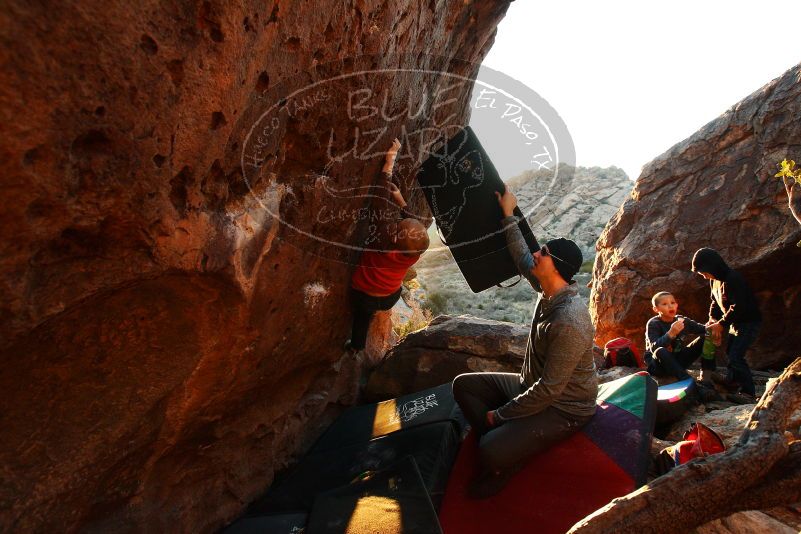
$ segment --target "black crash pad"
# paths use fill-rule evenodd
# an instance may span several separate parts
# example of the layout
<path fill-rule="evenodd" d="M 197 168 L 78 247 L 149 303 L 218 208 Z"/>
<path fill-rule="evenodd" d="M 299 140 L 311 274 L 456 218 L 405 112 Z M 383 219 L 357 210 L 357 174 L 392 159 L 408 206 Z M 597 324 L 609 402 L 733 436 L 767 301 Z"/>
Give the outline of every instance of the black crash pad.
<path fill-rule="evenodd" d="M 432 153 L 422 165 L 417 176 L 418 183 L 423 191 L 444 242 L 448 247 L 472 291 L 477 293 L 518 275 L 517 270 L 507 249 L 507 244 L 501 225 L 502 213 L 494 192 L 504 192 L 505 186 L 493 164 L 472 129 L 468 126 L 460 131 L 441 147 Z M 516 209 L 514 213 L 520 217 L 519 226 L 531 252 L 539 250 L 539 245 L 520 210 Z"/>
<path fill-rule="evenodd" d="M 383 534 L 442 534 L 438 518 L 416 463 L 412 456 L 407 456 L 391 466 L 367 478 L 321 494 L 315 499 L 308 521 L 307 534 L 373 534 L 379 532 Z"/>
<path fill-rule="evenodd" d="M 656 406 L 656 425 L 660 427 L 674 422 L 681 418 L 691 407 L 697 404 L 699 400 L 698 389 L 692 377 L 665 385 L 659 387 Z"/>
<path fill-rule="evenodd" d="M 418 465 L 426 488 L 433 502 L 438 503 L 444 492 L 450 470 L 460 442 L 460 435 L 457 427 L 452 421 L 446 421 L 417 426 L 359 444 L 352 445 L 333 450 L 308 455 L 301 460 L 298 465 L 281 480 L 270 488 L 265 496 L 251 506 L 250 513 L 276 513 L 300 510 L 309 510 L 317 494 L 348 484 L 369 471 L 376 471 L 387 468 L 405 456 L 412 456 Z"/>
<path fill-rule="evenodd" d="M 222 534 L 299 534 L 304 533 L 307 523 L 307 513 L 291 513 L 278 515 L 246 517 L 240 519 L 230 525 L 222 531 Z"/>
<path fill-rule="evenodd" d="M 345 446 L 368 442 L 371 439 L 389 434 L 404 429 L 430 423 L 450 420 L 456 422 L 461 430 L 467 425 L 453 397 L 451 382 L 439 386 L 378 403 L 350 408 L 334 421 L 311 449 L 311 453 L 316 453 L 333 450 Z"/>

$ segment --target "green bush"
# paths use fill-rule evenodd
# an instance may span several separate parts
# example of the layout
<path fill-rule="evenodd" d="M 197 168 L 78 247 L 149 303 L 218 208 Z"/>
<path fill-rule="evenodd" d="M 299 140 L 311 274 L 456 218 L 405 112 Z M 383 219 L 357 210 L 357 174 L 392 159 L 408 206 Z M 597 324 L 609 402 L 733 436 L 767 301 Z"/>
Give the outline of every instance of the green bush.
<path fill-rule="evenodd" d="M 437 291 L 428 294 L 425 303 L 423 303 L 423 309 L 428 310 L 434 316 L 435 316 L 447 313 L 449 297 Z"/>

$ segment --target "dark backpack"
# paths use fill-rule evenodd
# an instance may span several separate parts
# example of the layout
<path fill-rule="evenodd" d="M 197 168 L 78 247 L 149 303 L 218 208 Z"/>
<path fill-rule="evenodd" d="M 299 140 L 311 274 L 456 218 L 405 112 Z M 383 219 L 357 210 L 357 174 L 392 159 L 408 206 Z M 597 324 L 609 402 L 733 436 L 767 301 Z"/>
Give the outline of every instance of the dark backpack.
<path fill-rule="evenodd" d="M 604 367 L 608 369 L 615 366 L 620 366 L 640 368 L 645 368 L 644 361 L 637 348 L 629 339 L 621 337 L 607 342 L 604 347 Z"/>

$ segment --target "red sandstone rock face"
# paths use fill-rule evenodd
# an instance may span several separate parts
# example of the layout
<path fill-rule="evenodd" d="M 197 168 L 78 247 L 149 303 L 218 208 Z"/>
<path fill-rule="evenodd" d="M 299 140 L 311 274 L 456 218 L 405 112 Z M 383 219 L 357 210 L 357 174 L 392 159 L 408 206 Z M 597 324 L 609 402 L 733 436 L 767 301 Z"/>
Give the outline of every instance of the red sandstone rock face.
<path fill-rule="evenodd" d="M 801 237 L 801 229 L 789 213 L 782 183 L 773 177 L 782 158 L 800 159 L 801 125 L 797 119 L 801 111 L 801 69 L 797 66 L 742 101 L 685 141 L 645 166 L 633 192 L 607 226 L 599 240 L 590 305 L 599 344 L 618 336 L 626 336 L 643 345 L 645 321 L 653 315 L 649 297 L 660 289 L 674 292 L 680 302 L 680 313 L 705 322 L 709 304 L 708 284 L 689 270 L 693 253 L 704 245 L 718 250 L 731 266 L 745 275 L 759 299 L 765 322 L 758 340 L 748 356 L 752 364 L 762 368 L 781 365 L 801 352 L 801 330 L 797 326 L 801 317 L 801 250 L 794 245 Z"/>
<path fill-rule="evenodd" d="M 348 333 L 347 288 L 354 252 L 303 238 L 283 223 L 304 227 L 323 199 L 308 173 L 320 173 L 321 133 L 347 121 L 342 106 L 316 106 L 282 129 L 269 173 L 259 172 L 246 184 L 240 168 L 243 143 L 255 116 L 258 98 L 315 65 L 333 62 L 343 72 L 363 66 L 346 58 L 372 55 L 371 68 L 423 67 L 470 75 L 476 66 L 453 58 L 481 61 L 508 2 L 279 2 L 189 2 L 122 4 L 86 2 L 57 14 L 43 5 L 11 1 L 0 12 L 4 65 L 0 78 L 3 207 L 0 211 L 0 392 L 0 465 L 0 531 L 210 531 L 236 515 L 319 430 L 327 408 L 350 402 L 363 363 L 342 355 L 341 346 Z M 357 187 L 374 182 L 379 159 L 341 164 L 331 177 Z M 424 72 L 409 83 L 383 87 L 401 102 L 440 80 L 437 74 Z M 345 219 L 327 223 L 320 233 L 355 245 L 364 226 Z M 465 117 L 466 86 L 431 116 Z M 370 344 L 372 359 L 387 342 L 387 318 L 377 321 Z M 283 217 L 280 224 L 265 211 L 265 204 Z M 360 207 L 357 199 L 345 199 L 339 207 Z M 342 126 L 336 143 L 345 144 L 347 130 Z M 420 208 L 421 194 L 409 203 Z M 314 82 L 314 72 L 300 81 Z"/>

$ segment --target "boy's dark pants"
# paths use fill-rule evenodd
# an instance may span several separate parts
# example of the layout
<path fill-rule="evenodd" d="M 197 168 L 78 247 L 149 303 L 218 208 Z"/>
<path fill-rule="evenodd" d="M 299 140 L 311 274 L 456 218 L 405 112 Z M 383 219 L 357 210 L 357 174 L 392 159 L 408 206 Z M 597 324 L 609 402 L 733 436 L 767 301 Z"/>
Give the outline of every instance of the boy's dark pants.
<path fill-rule="evenodd" d="M 379 297 L 369 295 L 360 291 L 351 288 L 351 304 L 353 315 L 353 321 L 351 339 L 351 346 L 355 349 L 360 350 L 365 348 L 366 340 L 369 327 L 372 318 L 376 311 L 391 309 L 401 296 L 401 288 L 391 295 Z"/>
<path fill-rule="evenodd" d="M 479 452 L 483 468 L 495 472 L 509 472 L 513 473 L 523 467 L 527 458 L 546 449 L 579 431 L 592 417 L 572 415 L 551 406 L 533 415 L 504 421 L 498 426 L 488 430 L 486 420 L 486 413 L 506 404 L 510 400 L 524 391 L 520 381 L 520 375 L 511 373 L 484 372 L 463 374 L 456 377 L 453 382 L 454 397 L 471 426 L 479 435 Z"/>
<path fill-rule="evenodd" d="M 758 321 L 736 325 L 731 331 L 727 343 L 727 350 L 728 366 L 727 379 L 731 381 L 736 381 L 740 386 L 742 392 L 751 395 L 755 395 L 755 388 L 752 375 L 749 367 L 746 361 L 745 356 L 748 347 L 755 341 L 761 325 Z"/>
<path fill-rule="evenodd" d="M 677 352 L 672 352 L 663 347 L 658 348 L 652 355 L 652 360 L 648 365 L 647 369 L 649 373 L 655 376 L 673 376 L 680 380 L 686 379 L 690 376 L 686 370 L 701 355 L 704 341 L 704 338 L 699 337 Z M 714 371 L 716 367 L 714 359 L 709 359 L 701 358 L 701 365 L 703 370 L 710 370 Z"/>

